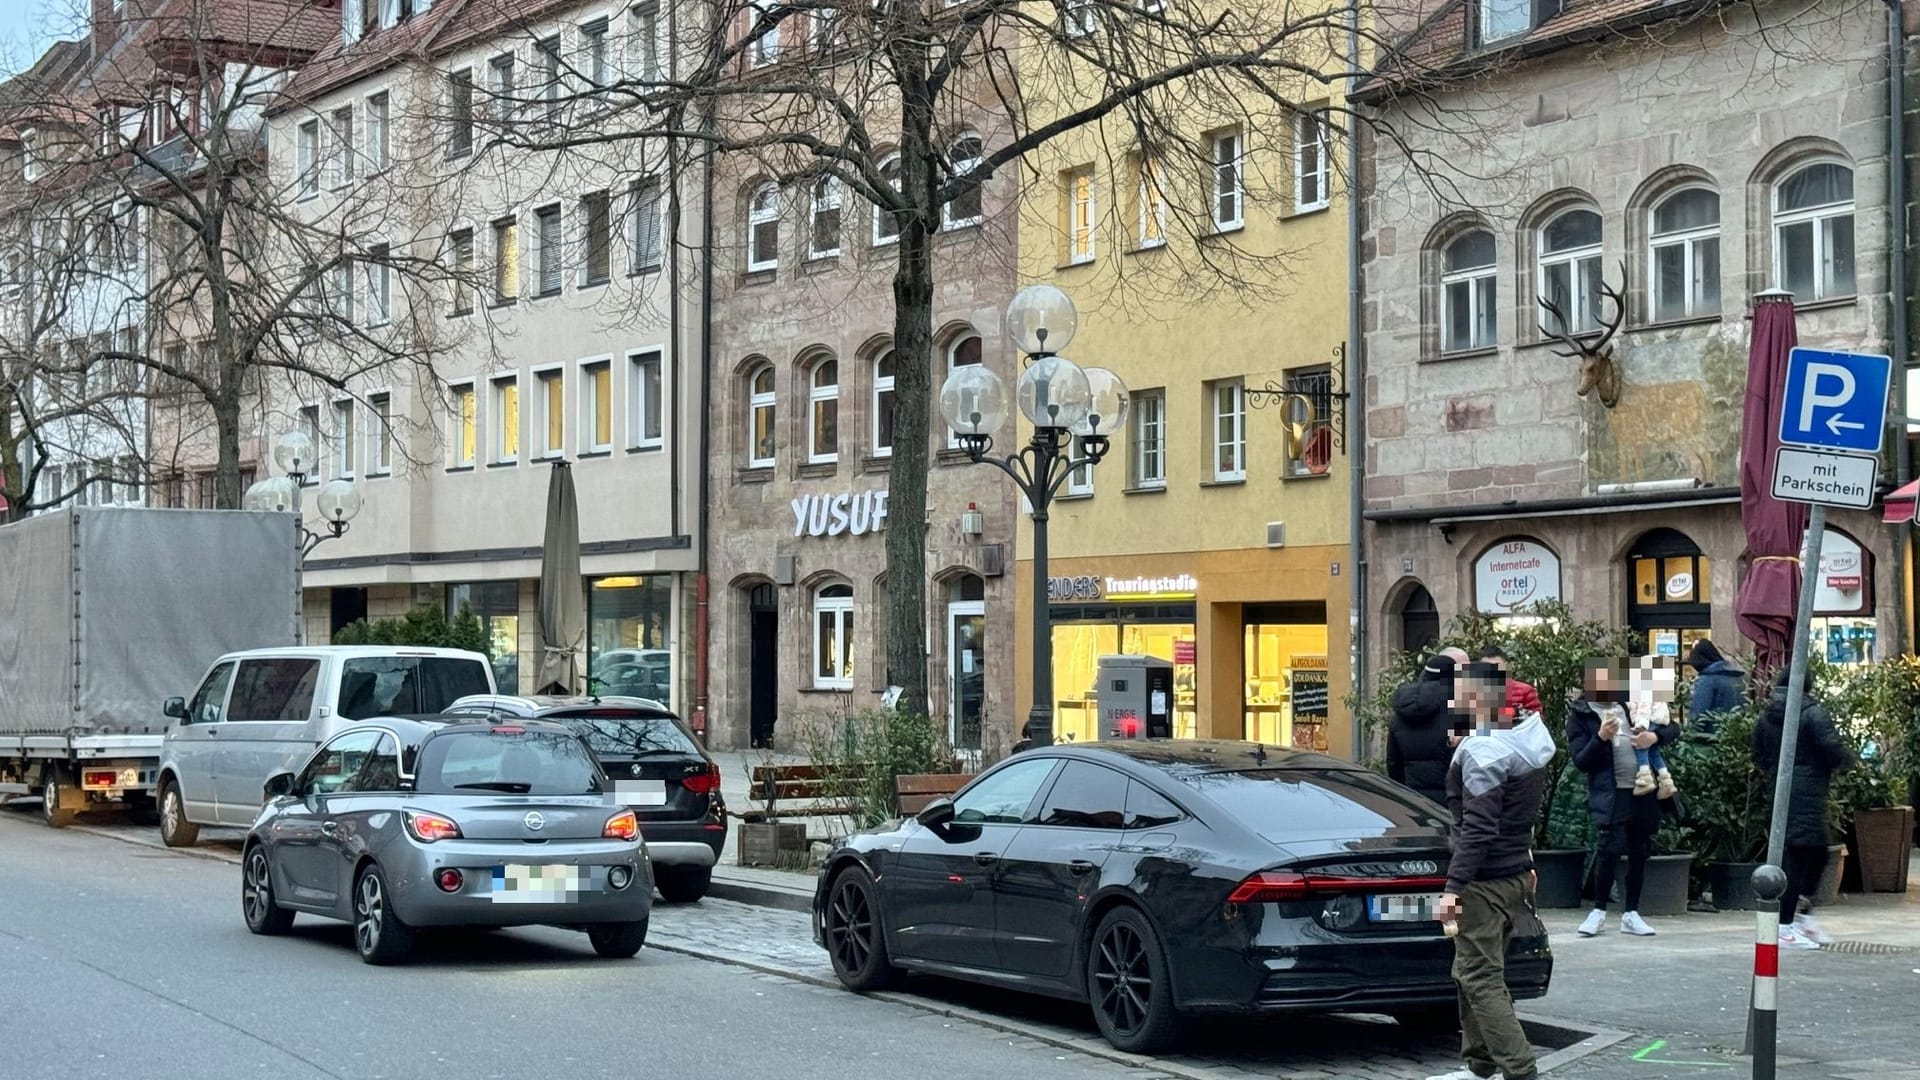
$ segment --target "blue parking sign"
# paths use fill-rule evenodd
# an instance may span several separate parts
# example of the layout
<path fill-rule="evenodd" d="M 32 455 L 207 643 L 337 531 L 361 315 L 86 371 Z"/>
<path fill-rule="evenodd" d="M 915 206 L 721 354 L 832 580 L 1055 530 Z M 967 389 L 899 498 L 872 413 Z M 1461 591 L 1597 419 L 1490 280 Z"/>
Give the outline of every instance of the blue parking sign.
<path fill-rule="evenodd" d="M 1780 443 L 1877 455 L 1883 444 L 1893 365 L 1889 356 L 1797 348 L 1791 351 L 1786 373 L 1779 433 Z"/>

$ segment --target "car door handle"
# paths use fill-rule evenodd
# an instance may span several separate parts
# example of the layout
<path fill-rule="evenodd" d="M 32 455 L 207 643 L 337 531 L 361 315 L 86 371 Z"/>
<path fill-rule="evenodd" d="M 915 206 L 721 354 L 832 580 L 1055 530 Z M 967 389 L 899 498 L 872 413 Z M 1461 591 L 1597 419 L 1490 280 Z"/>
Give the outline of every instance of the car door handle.
<path fill-rule="evenodd" d="M 324 834 L 330 836 L 335 835 L 339 828 L 337 823 L 332 821 L 326 821 L 321 824 L 320 831 Z"/>
<path fill-rule="evenodd" d="M 1071 872 L 1078 877 L 1094 872 L 1097 868 L 1096 864 L 1085 860 L 1073 860 L 1068 865 Z"/>
<path fill-rule="evenodd" d="M 975 853 L 974 860 L 978 865 L 985 866 L 990 866 L 994 864 L 999 860 L 998 853 L 983 851 Z"/>

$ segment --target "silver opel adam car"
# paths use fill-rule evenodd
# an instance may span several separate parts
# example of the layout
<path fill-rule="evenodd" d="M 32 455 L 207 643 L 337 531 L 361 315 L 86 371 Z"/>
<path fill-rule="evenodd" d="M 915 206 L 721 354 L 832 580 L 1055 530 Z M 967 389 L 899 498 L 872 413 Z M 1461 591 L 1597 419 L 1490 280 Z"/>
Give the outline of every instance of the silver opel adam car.
<path fill-rule="evenodd" d="M 406 959 L 420 927 L 552 925 L 584 931 L 601 956 L 628 958 L 643 948 L 654 883 L 634 812 L 623 805 L 579 735 L 562 724 L 538 721 L 489 722 L 455 717 L 366 719 L 326 743 L 296 772 L 277 773 L 265 782 L 265 801 L 243 848 L 243 913 L 250 931 L 265 935 L 285 933 L 299 912 L 352 922 L 358 954 L 369 964 L 390 964 Z"/>

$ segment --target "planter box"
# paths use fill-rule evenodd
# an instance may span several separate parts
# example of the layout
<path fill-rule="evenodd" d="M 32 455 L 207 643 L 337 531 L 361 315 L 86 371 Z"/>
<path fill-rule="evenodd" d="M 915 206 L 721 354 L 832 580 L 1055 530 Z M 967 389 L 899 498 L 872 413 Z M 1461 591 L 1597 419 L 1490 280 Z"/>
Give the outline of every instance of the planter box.
<path fill-rule="evenodd" d="M 1723 911 L 1759 911 L 1763 906 L 1752 886 L 1751 876 L 1759 864 L 1751 863 L 1712 863 L 1707 867 L 1706 876 L 1715 909 Z"/>
<path fill-rule="evenodd" d="M 1861 810 L 1856 813 L 1854 823 L 1855 843 L 1852 850 L 1859 869 L 1862 890 L 1866 892 L 1904 893 L 1907 889 L 1908 870 L 1915 811 L 1909 806 Z"/>
<path fill-rule="evenodd" d="M 739 861 L 742 866 L 777 866 L 805 859 L 808 853 L 807 832 L 805 823 L 743 823 L 738 826 Z"/>
<path fill-rule="evenodd" d="M 1686 914 L 1688 908 L 1690 873 L 1694 855 L 1682 854 L 1656 855 L 1648 859 L 1640 906 L 1640 914 L 1661 916 Z M 1614 896 L 1616 903 L 1622 895 L 1627 869 L 1627 859 L 1622 855 L 1618 868 Z"/>
<path fill-rule="evenodd" d="M 1582 907 L 1581 898 L 1587 864 L 1587 853 L 1583 850 L 1548 850 L 1533 853 L 1538 882 L 1535 900 L 1536 906 L 1543 908 L 1567 909 Z"/>

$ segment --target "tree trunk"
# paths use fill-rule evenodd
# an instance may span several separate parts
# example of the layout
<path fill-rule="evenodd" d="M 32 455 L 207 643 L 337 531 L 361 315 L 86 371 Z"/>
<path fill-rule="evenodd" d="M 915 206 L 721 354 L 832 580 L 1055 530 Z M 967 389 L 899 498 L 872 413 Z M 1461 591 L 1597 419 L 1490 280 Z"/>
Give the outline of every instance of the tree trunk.
<path fill-rule="evenodd" d="M 215 507 L 219 509 L 239 509 L 241 504 L 240 477 L 241 402 L 235 378 L 234 382 L 224 384 L 213 405 L 217 446 L 217 459 L 215 481 Z"/>

